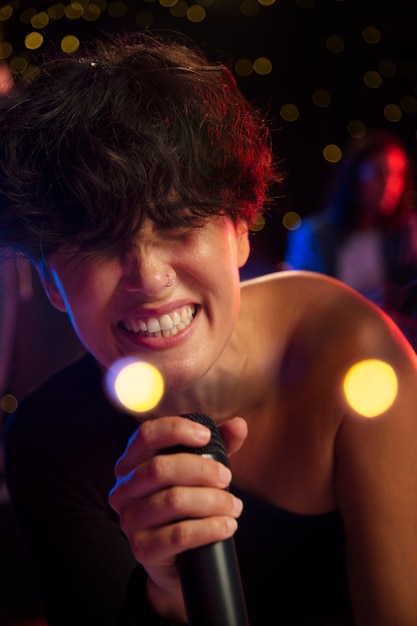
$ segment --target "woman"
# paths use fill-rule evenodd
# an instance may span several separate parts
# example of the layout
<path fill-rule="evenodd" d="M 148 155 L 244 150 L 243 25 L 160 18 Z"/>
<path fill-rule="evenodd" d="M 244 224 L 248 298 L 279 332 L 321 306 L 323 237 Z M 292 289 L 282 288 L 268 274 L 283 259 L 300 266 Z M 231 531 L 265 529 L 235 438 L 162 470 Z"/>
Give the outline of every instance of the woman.
<path fill-rule="evenodd" d="M 384 304 L 395 298 L 403 286 L 417 275 L 417 214 L 412 207 L 412 182 L 408 152 L 399 138 L 384 131 L 374 130 L 367 132 L 362 139 L 352 139 L 348 142 L 338 171 L 329 190 L 324 209 L 303 219 L 298 229 L 289 232 L 285 254 L 285 262 L 289 269 L 302 269 L 323 272 L 341 280 L 378 304 Z"/>
<path fill-rule="evenodd" d="M 234 537 L 250 624 L 257 626 L 274 623 L 299 624 L 414 625 L 417 621 L 415 582 L 417 578 L 417 425 L 414 408 L 417 400 L 417 366 L 415 356 L 402 334 L 370 303 L 334 279 L 308 273 L 280 273 L 239 284 L 239 270 L 249 256 L 248 229 L 267 202 L 267 188 L 282 179 L 273 163 L 265 121 L 240 94 L 229 71 L 180 42 L 142 36 L 138 42 L 121 39 L 101 44 L 84 55 L 68 56 L 45 65 L 32 83 L 19 86 L 0 112 L 3 132 L 0 142 L 1 230 L 4 242 L 32 258 L 53 306 L 67 313 L 88 353 L 26 397 L 7 428 L 6 469 L 10 494 L 39 571 L 49 624 L 179 624 L 188 620 L 177 559 L 184 551 Z M 125 356 L 145 361 L 159 369 L 166 388 L 158 406 L 136 415 L 112 404 L 102 384 L 106 373 Z M 346 401 L 342 383 L 353 364 L 374 359 L 395 374 L 399 393 L 372 419 L 364 417 Z M 210 429 L 183 416 L 194 411 L 208 414 L 220 429 L 230 460 L 230 469 L 212 458 L 168 449 L 177 446 L 201 448 L 210 439 Z"/>

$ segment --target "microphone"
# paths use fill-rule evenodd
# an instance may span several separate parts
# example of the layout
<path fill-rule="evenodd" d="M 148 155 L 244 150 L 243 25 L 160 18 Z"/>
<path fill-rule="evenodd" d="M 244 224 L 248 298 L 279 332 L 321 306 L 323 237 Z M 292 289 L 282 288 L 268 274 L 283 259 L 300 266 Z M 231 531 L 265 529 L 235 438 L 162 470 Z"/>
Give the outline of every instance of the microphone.
<path fill-rule="evenodd" d="M 188 550 L 179 555 L 179 568 L 182 588 L 189 626 L 249 626 L 247 612 L 233 536 L 223 541 L 216 542 Z M 185 413 L 182 417 L 198 422 L 209 428 L 211 432 L 211 439 L 206 446 L 198 448 L 179 445 L 164 449 L 159 452 L 165 454 L 180 452 L 188 452 L 205 456 L 229 466 L 224 443 L 219 430 L 214 422 L 208 415 L 201 413 Z"/>

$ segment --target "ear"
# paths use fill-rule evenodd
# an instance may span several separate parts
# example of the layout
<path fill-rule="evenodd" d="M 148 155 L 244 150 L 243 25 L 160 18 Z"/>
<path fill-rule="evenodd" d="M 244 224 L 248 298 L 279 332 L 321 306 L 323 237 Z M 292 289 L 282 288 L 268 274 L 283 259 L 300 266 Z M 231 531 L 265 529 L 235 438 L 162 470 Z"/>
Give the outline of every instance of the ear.
<path fill-rule="evenodd" d="M 47 261 L 43 261 L 34 265 L 40 278 L 42 285 L 47 296 L 52 305 L 58 310 L 62 312 L 67 312 L 67 308 L 55 278 L 51 269 L 48 265 Z"/>
<path fill-rule="evenodd" d="M 250 251 L 249 234 L 249 230 L 247 222 L 243 220 L 238 220 L 240 221 L 236 224 L 237 246 L 237 254 L 238 266 L 239 268 L 244 266 L 248 259 Z"/>

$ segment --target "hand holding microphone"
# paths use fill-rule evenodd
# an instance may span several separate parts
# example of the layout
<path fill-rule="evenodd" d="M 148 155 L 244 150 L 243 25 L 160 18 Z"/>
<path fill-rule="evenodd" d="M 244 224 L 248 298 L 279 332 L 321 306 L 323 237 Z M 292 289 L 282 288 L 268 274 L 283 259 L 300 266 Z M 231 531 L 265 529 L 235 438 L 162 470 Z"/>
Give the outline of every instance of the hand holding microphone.
<path fill-rule="evenodd" d="M 232 536 L 234 530 L 229 528 L 228 519 L 239 517 L 240 509 L 235 506 L 235 499 L 226 489 L 230 478 L 224 478 L 218 470 L 218 461 L 227 466 L 227 459 L 224 443 L 214 422 L 207 416 L 198 425 L 188 413 L 185 417 L 169 416 L 143 422 L 132 438 L 116 466 L 116 482 L 109 499 L 112 508 L 119 514 L 121 526 L 129 541 L 134 555 L 147 571 L 150 581 L 150 602 L 156 612 L 169 619 L 184 619 L 184 597 L 190 626 L 248 626 L 246 611 Z M 221 426 L 229 454 L 239 449 L 246 435 L 246 423 L 240 418 L 233 418 Z M 202 422 L 205 439 L 196 436 Z M 203 463 L 197 459 L 199 455 L 210 459 Z M 178 530 L 181 525 L 187 526 L 187 530 Z M 178 576 L 177 561 L 179 562 L 180 578 Z"/>

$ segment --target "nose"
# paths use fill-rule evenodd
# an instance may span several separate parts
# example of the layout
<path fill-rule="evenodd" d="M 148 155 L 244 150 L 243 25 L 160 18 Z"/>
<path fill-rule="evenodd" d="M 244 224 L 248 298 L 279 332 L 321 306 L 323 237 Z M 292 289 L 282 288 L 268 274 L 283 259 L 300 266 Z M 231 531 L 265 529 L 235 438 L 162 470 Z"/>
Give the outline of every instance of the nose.
<path fill-rule="evenodd" d="M 132 250 L 126 253 L 123 264 L 124 285 L 127 292 L 133 294 L 137 293 L 149 298 L 153 298 L 160 297 L 168 288 L 173 286 L 175 277 L 175 271 L 170 263 L 165 260 L 157 251 L 148 248 L 145 250 Z"/>

